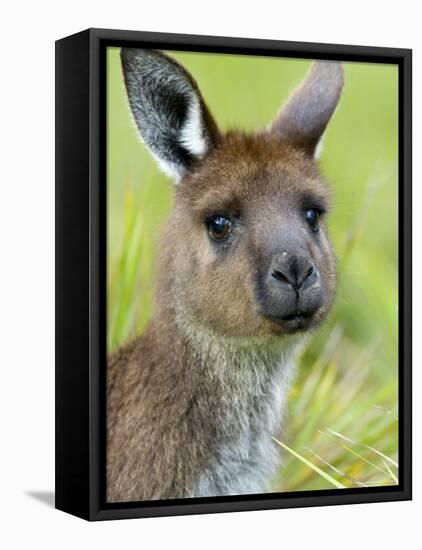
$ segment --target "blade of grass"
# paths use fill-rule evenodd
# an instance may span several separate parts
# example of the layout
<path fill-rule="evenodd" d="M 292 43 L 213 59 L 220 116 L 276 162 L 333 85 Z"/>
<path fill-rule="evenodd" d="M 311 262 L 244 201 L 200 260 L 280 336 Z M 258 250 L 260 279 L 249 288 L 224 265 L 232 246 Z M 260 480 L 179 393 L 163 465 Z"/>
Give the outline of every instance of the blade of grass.
<path fill-rule="evenodd" d="M 312 449 L 306 447 L 304 448 L 319 460 L 325 465 L 327 466 L 335 472 L 340 475 L 357 485 L 363 487 L 367 487 L 368 485 L 356 479 L 335 467 L 335 466 L 331 464 L 322 457 L 313 451 Z"/>
<path fill-rule="evenodd" d="M 384 475 L 389 476 L 389 473 L 378 466 L 364 457 L 359 453 L 355 451 L 349 447 L 343 444 L 338 441 L 333 437 L 326 433 L 321 430 L 318 430 L 319 433 L 330 439 L 338 445 L 342 447 L 347 451 L 351 453 L 358 458 L 376 469 L 384 474 Z"/>
<path fill-rule="evenodd" d="M 322 470 L 317 466 L 286 445 L 280 441 L 273 437 L 272 439 L 284 449 L 290 453 L 305 464 L 310 468 L 321 476 L 327 481 L 333 485 L 338 488 L 346 488 L 346 486 L 342 484 L 335 479 L 331 476 Z"/>
<path fill-rule="evenodd" d="M 364 447 L 370 450 L 384 459 L 389 462 L 397 468 L 398 468 L 398 463 L 373 447 L 365 444 L 360 444 Z M 352 439 L 345 436 L 327 427 L 327 431 L 340 438 L 353 444 L 358 444 L 357 442 Z"/>
<path fill-rule="evenodd" d="M 397 476 L 393 473 L 386 462 L 384 460 L 384 464 L 390 474 L 390 475 L 395 482 L 396 483 L 398 484 L 398 480 Z"/>

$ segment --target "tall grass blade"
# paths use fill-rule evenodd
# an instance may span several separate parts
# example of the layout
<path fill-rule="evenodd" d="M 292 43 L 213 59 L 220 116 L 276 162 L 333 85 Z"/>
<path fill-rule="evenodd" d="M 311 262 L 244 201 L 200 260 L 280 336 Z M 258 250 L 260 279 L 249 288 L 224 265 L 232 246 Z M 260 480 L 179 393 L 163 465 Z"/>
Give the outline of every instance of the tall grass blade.
<path fill-rule="evenodd" d="M 398 468 L 398 463 L 373 447 L 362 443 L 359 444 L 369 450 L 370 450 L 397 468 Z M 328 432 L 329 432 L 338 437 L 353 444 L 358 444 L 356 441 L 328 428 L 326 428 Z"/>
<path fill-rule="evenodd" d="M 322 470 L 317 466 L 286 445 L 280 441 L 273 437 L 272 439 L 284 449 L 290 453 L 305 464 L 315 472 L 317 473 L 333 485 L 338 488 L 346 488 L 346 486 L 342 484 L 335 479 L 331 476 Z"/>
<path fill-rule="evenodd" d="M 327 437 L 346 450 L 358 458 L 379 471 L 388 477 L 389 476 L 389 472 L 385 470 L 384 470 L 371 461 L 367 459 L 359 453 L 347 446 L 341 443 L 331 436 L 321 430 L 318 432 Z"/>

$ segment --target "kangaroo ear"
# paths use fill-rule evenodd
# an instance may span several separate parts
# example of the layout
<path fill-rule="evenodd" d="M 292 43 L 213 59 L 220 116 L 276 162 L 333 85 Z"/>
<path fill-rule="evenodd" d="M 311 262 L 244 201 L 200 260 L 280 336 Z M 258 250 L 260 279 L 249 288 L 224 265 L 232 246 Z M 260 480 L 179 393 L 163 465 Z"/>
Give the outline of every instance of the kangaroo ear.
<path fill-rule="evenodd" d="M 294 145 L 305 150 L 309 155 L 315 155 L 315 151 L 322 135 L 339 101 L 343 84 L 343 69 L 341 63 L 325 61 L 313 63 L 308 73 L 302 83 L 293 93 L 284 106 L 271 127 L 272 132 L 287 140 Z"/>
<path fill-rule="evenodd" d="M 207 154 L 216 144 L 219 135 L 217 127 L 204 102 L 195 81 L 176 61 L 157 51 L 132 48 L 121 48 L 121 56 L 124 78 L 130 105 L 135 121 L 141 136 L 165 173 L 178 181 L 194 162 Z"/>

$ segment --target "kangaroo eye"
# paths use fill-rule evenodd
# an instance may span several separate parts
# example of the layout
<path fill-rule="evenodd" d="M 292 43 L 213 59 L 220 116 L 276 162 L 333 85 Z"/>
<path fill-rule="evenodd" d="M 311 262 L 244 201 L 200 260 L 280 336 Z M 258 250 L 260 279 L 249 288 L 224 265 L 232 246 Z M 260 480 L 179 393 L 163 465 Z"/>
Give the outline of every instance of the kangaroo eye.
<path fill-rule="evenodd" d="M 305 212 L 305 217 L 306 221 L 312 230 L 312 231 L 317 232 L 319 229 L 319 214 L 317 210 L 313 209 L 307 209 Z"/>
<path fill-rule="evenodd" d="M 212 216 L 207 222 L 208 231 L 211 238 L 215 240 L 221 240 L 225 238 L 228 234 L 230 230 L 231 226 L 231 220 L 222 216 Z"/>

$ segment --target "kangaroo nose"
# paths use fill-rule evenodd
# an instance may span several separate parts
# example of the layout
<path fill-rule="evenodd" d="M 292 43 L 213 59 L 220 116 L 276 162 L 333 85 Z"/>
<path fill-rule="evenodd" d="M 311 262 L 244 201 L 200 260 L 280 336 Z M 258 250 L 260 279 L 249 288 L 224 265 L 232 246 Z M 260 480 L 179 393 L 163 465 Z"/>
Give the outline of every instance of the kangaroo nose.
<path fill-rule="evenodd" d="M 316 269 L 311 261 L 306 255 L 296 254 L 290 254 L 284 251 L 282 254 L 274 257 L 271 264 L 271 275 L 276 279 L 286 284 L 290 285 L 297 291 L 302 287 L 304 283 L 314 275 Z"/>

